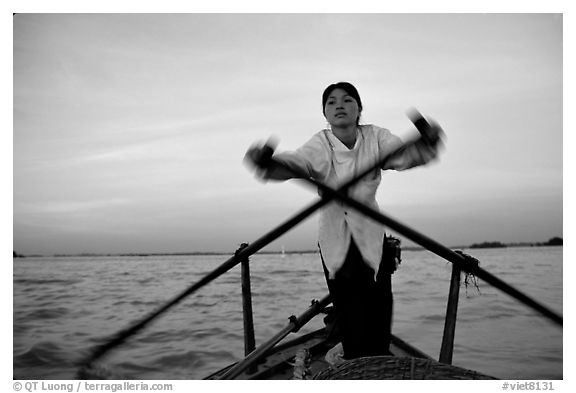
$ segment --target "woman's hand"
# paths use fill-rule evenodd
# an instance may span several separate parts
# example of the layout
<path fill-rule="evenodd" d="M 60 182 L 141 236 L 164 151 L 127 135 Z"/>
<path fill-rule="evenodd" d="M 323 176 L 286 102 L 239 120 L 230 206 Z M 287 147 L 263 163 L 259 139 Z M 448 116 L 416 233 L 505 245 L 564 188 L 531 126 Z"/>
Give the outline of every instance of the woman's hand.
<path fill-rule="evenodd" d="M 247 165 L 255 170 L 256 176 L 266 181 L 269 177 L 272 162 L 271 158 L 275 150 L 276 144 L 274 140 L 270 139 L 266 142 L 260 142 L 252 145 L 245 154 L 244 161 Z"/>
<path fill-rule="evenodd" d="M 437 158 L 439 151 L 444 145 L 443 141 L 445 134 L 443 130 L 437 122 L 430 121 L 428 126 L 422 133 L 420 139 L 415 142 L 413 152 L 419 157 L 418 161 L 422 163 L 427 163 Z"/>
<path fill-rule="evenodd" d="M 265 169 L 272 156 L 274 152 L 274 148 L 268 144 L 264 143 L 259 143 L 251 146 L 247 151 L 244 158 L 244 161 L 255 167 L 261 169 Z"/>

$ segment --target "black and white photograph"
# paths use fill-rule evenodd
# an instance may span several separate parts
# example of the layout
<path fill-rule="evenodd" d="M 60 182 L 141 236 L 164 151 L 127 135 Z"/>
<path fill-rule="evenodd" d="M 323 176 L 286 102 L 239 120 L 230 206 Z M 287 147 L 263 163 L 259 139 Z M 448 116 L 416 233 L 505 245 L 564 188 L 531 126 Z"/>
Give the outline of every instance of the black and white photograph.
<path fill-rule="evenodd" d="M 125 381 L 124 390 L 172 390 L 162 381 L 245 380 L 484 380 L 497 390 L 556 390 L 564 379 L 563 295 L 564 257 L 563 140 L 564 114 L 564 13 L 556 12 L 333 13 L 328 9 L 315 13 L 233 12 L 26 12 L 13 14 L 12 235 L 12 375 L 15 391 L 30 381 L 41 381 L 46 390 L 64 390 L 70 380 L 75 391 L 104 390 L 103 380 Z"/>

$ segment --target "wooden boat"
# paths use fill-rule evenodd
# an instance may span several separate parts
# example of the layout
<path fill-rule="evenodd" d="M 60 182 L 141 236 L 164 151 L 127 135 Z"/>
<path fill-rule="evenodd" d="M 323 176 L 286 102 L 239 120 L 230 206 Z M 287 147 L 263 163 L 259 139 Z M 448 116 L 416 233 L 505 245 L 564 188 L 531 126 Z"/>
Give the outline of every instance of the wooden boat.
<path fill-rule="evenodd" d="M 252 366 L 241 372 L 234 379 L 263 380 L 309 379 L 331 369 L 335 371 L 338 365 L 341 369 L 344 362 L 333 367 L 326 359 L 326 354 L 337 344 L 329 338 L 326 328 L 322 328 L 289 341 L 275 347 Z M 392 335 L 391 346 L 391 351 L 397 359 L 413 358 L 419 360 L 434 362 L 430 357 L 397 337 Z M 216 372 L 204 379 L 222 379 L 237 363 Z M 378 357 L 382 358 L 394 358 L 392 357 Z"/>
<path fill-rule="evenodd" d="M 391 351 L 394 356 L 384 356 L 356 359 L 333 365 L 326 360 L 326 353 L 332 348 L 331 343 L 327 336 L 326 329 L 320 329 L 277 346 L 257 362 L 255 366 L 241 372 L 235 379 L 246 380 L 348 379 L 440 379 L 444 380 L 455 379 L 496 379 L 474 371 L 445 364 L 436 361 L 424 353 L 392 334 L 391 345 Z M 205 380 L 222 379 L 237 363 L 209 375 Z"/>
<path fill-rule="evenodd" d="M 326 358 L 328 352 L 336 344 L 329 339 L 326 328 L 322 328 L 289 341 L 275 347 L 256 362 L 254 366 L 248 367 L 239 373 L 234 379 L 247 380 L 277 380 L 312 379 L 496 379 L 477 372 L 437 362 L 429 356 L 394 335 L 391 339 L 391 351 L 394 356 L 384 356 L 356 359 L 335 364 L 330 364 Z M 241 363 L 235 363 L 212 374 L 204 379 L 210 380 L 226 378 L 228 372 Z"/>
<path fill-rule="evenodd" d="M 392 356 L 382 356 L 345 360 L 341 358 L 341 346 L 334 328 L 329 295 L 319 301 L 313 301 L 310 307 L 298 317 L 291 316 L 286 327 L 258 348 L 254 348 L 254 331 L 252 319 L 250 280 L 248 261 L 242 263 L 242 285 L 245 347 L 246 359 L 228 366 L 206 377 L 205 379 L 281 380 L 300 379 L 495 379 L 474 371 L 452 366 L 451 362 L 453 343 L 460 272 L 453 275 L 450 292 L 441 357 L 442 362 L 435 361 L 433 358 L 392 334 L 390 349 Z M 313 318 L 321 313 L 327 314 L 324 319 L 325 327 L 280 344 L 282 340 L 292 332 L 296 332 Z"/>

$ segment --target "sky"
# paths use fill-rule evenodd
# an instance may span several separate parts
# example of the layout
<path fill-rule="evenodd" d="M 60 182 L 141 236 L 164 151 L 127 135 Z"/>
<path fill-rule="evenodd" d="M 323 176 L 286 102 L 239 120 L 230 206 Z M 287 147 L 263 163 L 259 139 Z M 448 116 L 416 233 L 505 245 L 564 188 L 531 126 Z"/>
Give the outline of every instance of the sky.
<path fill-rule="evenodd" d="M 321 106 L 322 90 L 331 83 L 348 80 L 358 88 L 364 105 L 361 122 L 387 128 L 407 141 L 418 134 L 405 113 L 413 107 L 441 125 L 447 137 L 439 160 L 431 165 L 400 172 L 385 171 L 377 198 L 382 212 L 450 247 L 486 241 L 541 242 L 563 234 L 563 15 L 559 14 L 65 14 L 18 14 L 13 17 L 13 248 L 23 254 L 233 251 L 243 242 L 252 242 L 318 198 L 314 190 L 296 181 L 262 183 L 242 162 L 249 145 L 276 136 L 279 151 L 295 149 L 326 125 Z M 308 250 L 316 248 L 317 222 L 316 214 L 272 244 L 268 249 Z"/>

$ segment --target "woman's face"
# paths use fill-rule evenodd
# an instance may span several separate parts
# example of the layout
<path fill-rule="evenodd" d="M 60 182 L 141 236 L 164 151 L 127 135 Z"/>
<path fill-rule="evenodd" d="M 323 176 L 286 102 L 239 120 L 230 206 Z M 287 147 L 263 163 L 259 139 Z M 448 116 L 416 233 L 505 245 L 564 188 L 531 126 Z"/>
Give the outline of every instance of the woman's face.
<path fill-rule="evenodd" d="M 356 125 L 360 113 L 358 105 L 355 99 L 344 90 L 336 88 L 329 95 L 324 107 L 325 116 L 330 125 L 334 127 L 342 128 Z"/>

